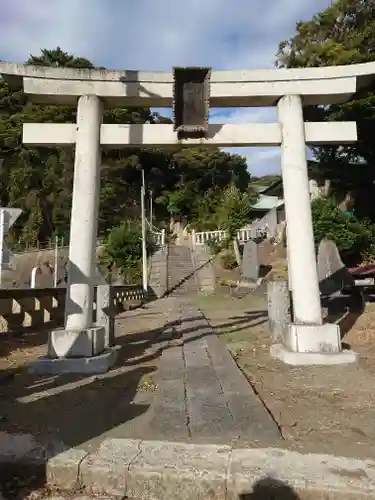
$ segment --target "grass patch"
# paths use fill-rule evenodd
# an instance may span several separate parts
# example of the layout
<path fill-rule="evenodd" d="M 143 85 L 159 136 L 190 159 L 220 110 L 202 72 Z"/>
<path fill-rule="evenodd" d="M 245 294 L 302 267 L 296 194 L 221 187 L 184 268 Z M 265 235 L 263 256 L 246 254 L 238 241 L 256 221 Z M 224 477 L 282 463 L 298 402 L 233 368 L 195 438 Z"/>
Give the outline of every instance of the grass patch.
<path fill-rule="evenodd" d="M 146 374 L 141 377 L 138 387 L 139 392 L 155 392 L 157 387 L 157 385 L 154 379 L 153 374 Z"/>

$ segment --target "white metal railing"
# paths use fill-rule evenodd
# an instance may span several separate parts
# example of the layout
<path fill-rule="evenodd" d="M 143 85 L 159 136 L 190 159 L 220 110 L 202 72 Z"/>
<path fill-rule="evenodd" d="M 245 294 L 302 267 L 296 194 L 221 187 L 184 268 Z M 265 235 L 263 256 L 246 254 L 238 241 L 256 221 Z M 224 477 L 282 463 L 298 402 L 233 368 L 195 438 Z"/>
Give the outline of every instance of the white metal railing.
<path fill-rule="evenodd" d="M 226 237 L 226 231 L 224 230 L 207 231 L 199 232 L 195 232 L 193 229 L 192 234 L 192 241 L 193 245 L 204 245 L 210 240 L 223 241 Z"/>
<path fill-rule="evenodd" d="M 161 229 L 160 231 L 152 224 L 146 219 L 147 224 L 150 232 L 151 233 L 153 238 L 156 245 L 161 247 L 165 246 L 165 229 Z"/>
<path fill-rule="evenodd" d="M 156 245 L 161 247 L 165 246 L 165 229 L 163 229 L 159 232 L 152 232 L 155 242 Z"/>
<path fill-rule="evenodd" d="M 262 219 L 254 221 L 248 228 L 243 228 L 237 232 L 237 238 L 240 244 L 255 238 L 260 237 L 272 238 L 276 236 L 278 228 L 277 219 L 277 214 L 276 209 L 271 209 Z M 192 234 L 192 245 L 205 245 L 210 240 L 222 241 L 226 238 L 227 234 L 225 230 L 220 230 L 196 232 L 193 229 Z"/>
<path fill-rule="evenodd" d="M 192 239 L 193 245 L 204 245 L 210 240 L 215 240 L 219 242 L 224 240 L 227 236 L 227 232 L 224 230 L 207 231 L 199 232 L 195 232 L 193 229 L 192 234 Z M 237 238 L 240 243 L 244 243 L 252 238 L 252 229 L 242 229 L 237 232 Z"/>

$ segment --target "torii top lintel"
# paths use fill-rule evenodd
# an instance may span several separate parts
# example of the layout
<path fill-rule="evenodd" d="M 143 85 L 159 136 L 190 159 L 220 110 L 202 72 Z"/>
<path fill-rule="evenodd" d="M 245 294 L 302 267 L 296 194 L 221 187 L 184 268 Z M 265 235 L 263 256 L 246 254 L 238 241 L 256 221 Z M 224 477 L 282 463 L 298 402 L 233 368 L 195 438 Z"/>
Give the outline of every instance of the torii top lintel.
<path fill-rule="evenodd" d="M 0 62 L 0 73 L 13 86 L 23 89 L 35 102 L 75 105 L 80 95 L 94 94 L 99 96 L 107 107 L 132 106 L 163 107 L 171 107 L 173 99 L 173 72 L 118 71 L 114 70 L 63 68 L 37 66 Z M 266 69 L 213 71 L 211 76 L 210 105 L 214 107 L 231 107 L 274 106 L 280 97 L 289 94 L 297 94 L 302 96 L 304 105 L 341 103 L 349 99 L 361 88 L 368 86 L 375 78 L 375 62 L 352 65 L 296 69 Z"/>

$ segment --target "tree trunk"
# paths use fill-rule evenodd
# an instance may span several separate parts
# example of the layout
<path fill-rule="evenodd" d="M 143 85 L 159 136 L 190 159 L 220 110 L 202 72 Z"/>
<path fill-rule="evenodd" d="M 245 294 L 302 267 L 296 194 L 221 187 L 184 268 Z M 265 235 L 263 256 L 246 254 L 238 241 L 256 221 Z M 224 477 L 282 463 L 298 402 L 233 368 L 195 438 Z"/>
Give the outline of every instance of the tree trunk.
<path fill-rule="evenodd" d="M 324 197 L 328 197 L 330 196 L 331 188 L 331 180 L 329 179 L 325 179 L 323 190 L 323 195 Z"/>

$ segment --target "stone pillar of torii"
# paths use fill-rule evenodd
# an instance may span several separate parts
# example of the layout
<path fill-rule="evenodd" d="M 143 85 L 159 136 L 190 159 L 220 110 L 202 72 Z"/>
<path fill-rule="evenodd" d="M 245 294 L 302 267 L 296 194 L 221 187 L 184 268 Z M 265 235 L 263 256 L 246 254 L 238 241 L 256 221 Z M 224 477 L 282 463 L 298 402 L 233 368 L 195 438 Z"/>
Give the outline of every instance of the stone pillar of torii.
<path fill-rule="evenodd" d="M 288 267 L 294 314 L 293 323 L 288 326 L 282 344 L 272 348 L 272 354 L 290 364 L 334 363 L 355 361 L 355 353 L 341 350 L 339 326 L 332 324 L 323 324 L 313 234 L 307 164 L 306 146 L 311 145 L 354 143 L 357 139 L 356 122 L 304 122 L 303 107 L 307 105 L 328 105 L 346 101 L 362 86 L 373 80 L 375 73 L 375 63 L 340 67 L 270 70 L 212 71 L 208 68 L 176 68 L 170 73 L 49 68 L 0 63 L 0 73 L 14 85 L 23 86 L 23 90 L 35 102 L 77 105 L 77 122 L 73 124 L 24 123 L 23 142 L 31 146 L 50 146 L 75 145 L 74 179 L 70 234 L 69 275 L 64 328 L 50 334 L 48 359 L 82 358 L 82 365 L 87 372 L 87 358 L 100 358 L 101 368 L 107 356 L 109 364 L 113 362 L 112 345 L 103 352 L 104 330 L 92 323 L 95 264 L 95 249 L 99 203 L 101 153 L 102 148 L 167 147 L 194 147 L 202 145 L 208 147 L 281 146 L 281 162 L 287 225 Z M 128 107 L 132 106 L 173 107 L 174 125 L 165 124 L 125 125 L 101 123 L 105 107 Z M 208 124 L 208 107 L 246 107 L 277 106 L 278 123 L 224 124 Z M 74 371 L 80 371 L 76 362 Z"/>

